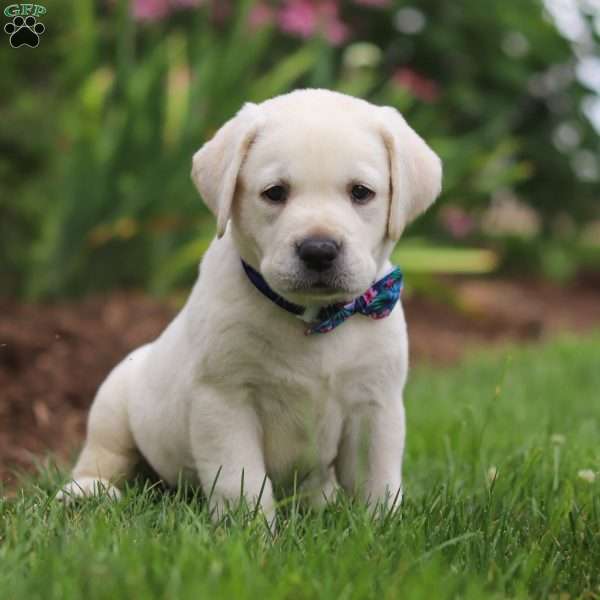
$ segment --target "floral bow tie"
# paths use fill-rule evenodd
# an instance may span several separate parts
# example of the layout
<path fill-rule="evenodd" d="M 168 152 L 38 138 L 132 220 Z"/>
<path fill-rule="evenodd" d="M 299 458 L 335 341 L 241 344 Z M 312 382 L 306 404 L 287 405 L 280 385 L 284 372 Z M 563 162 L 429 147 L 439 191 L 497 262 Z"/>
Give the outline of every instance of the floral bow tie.
<path fill-rule="evenodd" d="M 354 314 L 359 313 L 374 319 L 381 319 L 389 316 L 399 299 L 403 283 L 403 276 L 399 266 L 395 268 L 373 284 L 365 293 L 346 304 L 338 303 L 321 308 L 313 321 L 305 331 L 307 335 L 315 333 L 326 333 L 334 329 Z M 272 290 L 260 273 L 242 260 L 242 265 L 246 274 L 255 287 L 264 295 L 280 307 L 301 318 L 303 317 L 307 309 L 304 307 L 290 302 Z"/>

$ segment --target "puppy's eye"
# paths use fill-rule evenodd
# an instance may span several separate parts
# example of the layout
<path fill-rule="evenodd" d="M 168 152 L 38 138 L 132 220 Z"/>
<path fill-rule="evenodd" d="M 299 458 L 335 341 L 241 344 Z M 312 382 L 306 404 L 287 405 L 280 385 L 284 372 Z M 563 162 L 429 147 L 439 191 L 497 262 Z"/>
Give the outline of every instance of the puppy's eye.
<path fill-rule="evenodd" d="M 287 190 L 284 186 L 280 185 L 275 185 L 263 191 L 261 195 L 265 198 L 274 203 L 283 203 L 287 198 Z"/>
<path fill-rule="evenodd" d="M 352 185 L 350 192 L 353 202 L 357 204 L 365 204 L 375 196 L 375 192 L 365 186 L 360 184 Z"/>

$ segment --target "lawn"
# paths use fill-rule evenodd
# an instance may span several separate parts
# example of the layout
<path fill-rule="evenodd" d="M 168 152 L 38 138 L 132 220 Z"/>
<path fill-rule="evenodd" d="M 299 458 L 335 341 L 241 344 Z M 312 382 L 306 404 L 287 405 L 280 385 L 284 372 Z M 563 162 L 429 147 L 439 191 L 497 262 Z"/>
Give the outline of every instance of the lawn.
<path fill-rule="evenodd" d="M 365 510 L 342 499 L 320 515 L 305 512 L 292 500 L 282 502 L 278 532 L 272 537 L 261 521 L 240 512 L 218 527 L 211 524 L 202 501 L 187 492 L 165 494 L 143 482 L 131 486 L 118 504 L 101 498 L 68 509 L 51 501 L 62 474 L 49 469 L 27 482 L 16 498 L 0 501 L 0 599 L 134 599 L 355 598 L 402 599 L 475 598 L 600 598 L 600 477 L 592 481 L 600 468 L 600 335 L 580 339 L 568 338 L 540 346 L 482 353 L 453 368 L 418 367 L 412 371 L 406 397 L 409 436 L 405 468 L 406 495 L 400 513 L 373 520 Z"/>

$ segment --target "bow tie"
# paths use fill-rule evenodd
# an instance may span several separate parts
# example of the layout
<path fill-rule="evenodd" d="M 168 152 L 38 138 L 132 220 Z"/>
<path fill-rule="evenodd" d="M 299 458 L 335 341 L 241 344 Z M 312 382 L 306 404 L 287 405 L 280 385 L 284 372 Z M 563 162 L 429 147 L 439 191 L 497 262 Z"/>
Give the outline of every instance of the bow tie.
<path fill-rule="evenodd" d="M 394 267 L 393 270 L 377 281 L 365 292 L 348 303 L 337 303 L 321 308 L 313 321 L 305 331 L 307 335 L 315 333 L 327 333 L 341 324 L 354 314 L 359 313 L 374 319 L 381 319 L 389 316 L 399 299 L 403 283 L 403 276 L 399 267 Z M 301 318 L 305 315 L 307 308 L 290 302 L 275 292 L 267 283 L 260 273 L 242 260 L 242 265 L 247 276 L 254 286 L 264 295 L 281 308 Z"/>

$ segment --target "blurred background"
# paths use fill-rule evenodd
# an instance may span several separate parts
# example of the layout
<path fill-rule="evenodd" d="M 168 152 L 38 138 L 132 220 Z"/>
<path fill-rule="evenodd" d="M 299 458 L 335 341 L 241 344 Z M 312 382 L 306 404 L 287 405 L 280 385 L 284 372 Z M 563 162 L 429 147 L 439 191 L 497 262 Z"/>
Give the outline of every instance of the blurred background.
<path fill-rule="evenodd" d="M 598 326 L 600 314 L 600 0 L 343 0 L 155 0 L 54 2 L 47 1 L 39 47 L 11 48 L 6 33 L 0 41 L 0 418 L 0 475 L 8 478 L 9 466 L 28 464 L 46 447 L 67 454 L 83 431 L 83 417 L 99 382 L 128 349 L 157 335 L 184 300 L 202 254 L 214 233 L 214 223 L 190 181 L 191 156 L 246 100 L 257 102 L 298 87 L 327 87 L 398 108 L 444 160 L 444 192 L 434 208 L 405 234 L 393 257 L 407 274 L 406 302 L 414 359 L 448 362 L 458 359 L 466 347 L 493 341 L 534 339 L 559 330 L 582 332 Z"/>

